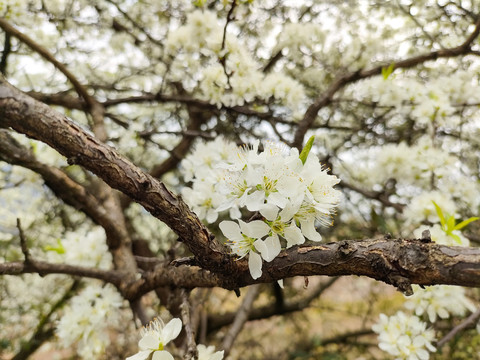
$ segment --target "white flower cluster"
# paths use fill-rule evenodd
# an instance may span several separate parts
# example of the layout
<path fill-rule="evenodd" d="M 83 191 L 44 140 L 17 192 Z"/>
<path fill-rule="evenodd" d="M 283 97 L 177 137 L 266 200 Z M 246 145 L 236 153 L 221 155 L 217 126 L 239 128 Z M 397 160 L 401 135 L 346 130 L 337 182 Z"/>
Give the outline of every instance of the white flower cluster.
<path fill-rule="evenodd" d="M 396 144 L 389 144 L 379 147 L 372 147 L 365 151 L 360 150 L 350 159 L 346 159 L 344 163 L 348 170 L 363 182 L 371 185 L 378 184 L 383 184 L 389 179 L 394 178 L 398 183 L 407 185 L 416 184 L 420 186 L 429 186 L 431 182 L 432 173 L 439 179 L 443 179 L 447 180 L 452 171 L 453 166 L 456 170 L 457 159 L 441 149 L 434 147 L 431 140 L 427 137 L 422 137 L 417 140 L 415 144 L 409 145 L 403 142 Z M 366 164 L 360 168 L 356 165 L 360 160 Z"/>
<path fill-rule="evenodd" d="M 99 226 L 92 227 L 85 226 L 73 232 L 67 232 L 61 242 L 65 250 L 64 257 L 65 263 L 73 265 L 90 266 L 94 266 L 103 269 L 109 269 L 112 265 L 112 257 L 108 249 L 106 242 L 105 231 Z"/>
<path fill-rule="evenodd" d="M 432 343 L 434 339 L 434 334 L 433 330 L 427 328 L 427 324 L 423 322 L 416 316 L 409 316 L 400 311 L 394 315 L 389 317 L 384 314 L 380 314 L 379 322 L 372 326 L 373 331 L 378 334 L 379 346 L 380 349 L 394 356 L 396 360 L 425 360 L 429 359 L 429 352 L 435 352 L 436 350 Z"/>
<path fill-rule="evenodd" d="M 223 140 L 218 139 L 214 142 L 199 146 L 183 163 L 187 178 L 191 178 L 194 163 L 198 171 L 195 175 L 192 189 L 183 189 L 183 195 L 200 217 L 212 222 L 216 220 L 219 212 L 229 210 L 231 219 L 240 219 L 243 210 L 252 214 L 256 213 L 260 219 L 247 222 L 222 221 L 219 225 L 233 252 L 241 258 L 249 254 L 249 267 L 251 275 L 255 279 L 261 276 L 262 259 L 268 262 L 273 260 L 281 250 L 281 240 L 285 240 L 287 248 L 306 242 L 305 238 L 315 241 L 322 239 L 315 227 L 316 220 L 323 225 L 331 225 L 334 210 L 340 199 L 340 192 L 333 187 L 340 181 L 337 177 L 328 174 L 314 154 L 310 153 L 304 163 L 300 158 L 298 151 L 294 149 L 289 150 L 271 142 L 264 143 L 264 151 L 258 152 L 258 142 L 251 148 L 234 148 Z"/>
<path fill-rule="evenodd" d="M 138 344 L 140 349 L 139 352 L 127 358 L 126 360 L 144 360 L 148 359 L 157 360 L 174 360 L 173 356 L 165 349 L 165 345 L 176 338 L 180 334 L 182 327 L 182 321 L 177 318 L 172 319 L 165 325 L 161 319 L 157 318 L 141 329 L 141 338 Z M 197 345 L 198 356 L 198 360 L 223 360 L 224 351 L 219 351 L 215 352 L 214 346 L 205 347 L 207 346 L 201 344 Z"/>
<path fill-rule="evenodd" d="M 472 302 L 465 296 L 465 289 L 461 287 L 441 285 L 428 287 L 424 289 L 421 288 L 417 285 L 413 285 L 414 293 L 412 296 L 408 297 L 404 305 L 408 309 L 414 311 L 417 316 L 428 315 L 429 321 L 433 323 L 437 320 L 437 316 L 442 319 L 446 319 L 450 317 L 450 314 L 457 316 L 464 316 L 468 310 L 473 312 L 477 309 Z"/>
<path fill-rule="evenodd" d="M 264 74 L 261 70 L 261 66 L 252 56 L 246 44 L 241 43 L 238 37 L 227 34 L 223 50 L 222 43 L 224 28 L 223 20 L 219 20 L 214 12 L 206 10 L 197 10 L 188 14 L 185 24 L 169 34 L 166 44 L 167 54 L 175 55 L 172 65 L 172 74 L 179 74 L 175 81 L 181 81 L 186 89 L 198 89 L 200 97 L 219 107 L 242 105 L 246 102 L 252 102 L 257 98 L 265 100 L 273 99 L 280 104 L 296 109 L 303 101 L 305 97 L 305 92 L 303 87 L 299 82 L 283 73 L 275 72 Z M 189 73 L 185 74 L 187 68 Z"/>
<path fill-rule="evenodd" d="M 408 223 L 419 224 L 426 220 L 431 223 L 439 223 L 439 218 L 433 202 L 434 202 L 446 213 L 452 215 L 456 214 L 456 205 L 451 199 L 448 194 L 443 193 L 439 191 L 427 191 L 413 198 L 404 212 L 404 215 Z"/>
<path fill-rule="evenodd" d="M 461 70 L 452 71 L 452 69 L 444 68 L 444 73 L 452 72 L 449 74 L 435 77 L 431 79 L 418 79 L 406 77 L 397 77 L 393 75 L 385 79 L 380 76 L 374 77 L 352 88 L 352 94 L 359 99 L 370 99 L 382 106 L 393 106 L 402 115 L 412 117 L 418 124 L 426 125 L 434 121 L 441 125 L 458 126 L 458 118 L 454 116 L 455 110 L 454 105 L 467 104 L 473 104 L 480 101 L 480 97 L 478 89 L 478 83 L 472 79 L 471 73 Z"/>
<path fill-rule="evenodd" d="M 108 329 L 112 327 L 118 328 L 120 324 L 119 310 L 123 303 L 123 300 L 121 296 L 112 285 L 107 284 L 103 287 L 99 285 L 89 285 L 77 295 L 71 299 L 70 305 L 66 308 L 64 313 L 57 325 L 56 333 L 64 347 L 68 347 L 77 342 L 77 352 L 83 359 L 93 359 L 104 353 L 105 349 L 110 343 L 110 339 L 108 333 Z"/>

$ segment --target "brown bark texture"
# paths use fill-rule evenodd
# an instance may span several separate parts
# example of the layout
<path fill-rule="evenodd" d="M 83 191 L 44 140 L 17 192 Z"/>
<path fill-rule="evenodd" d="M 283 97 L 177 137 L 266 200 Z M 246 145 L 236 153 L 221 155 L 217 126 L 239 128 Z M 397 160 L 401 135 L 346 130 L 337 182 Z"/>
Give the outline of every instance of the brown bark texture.
<path fill-rule="evenodd" d="M 115 150 L 102 142 L 63 115 L 15 88 L 4 79 L 0 77 L 0 127 L 18 132 L 46 143 L 67 158 L 69 164 L 77 164 L 94 173 L 107 184 L 140 204 L 154 216 L 168 225 L 193 254 L 192 258 L 178 260 L 171 263 L 163 263 L 137 277 L 120 270 L 103 271 L 71 266 L 44 263 L 33 259 L 23 262 L 0 264 L 0 274 L 17 274 L 27 272 L 37 272 L 44 275 L 51 273 L 68 273 L 103 279 L 116 285 L 127 299 L 133 300 L 160 286 L 172 285 L 186 288 L 219 286 L 228 289 L 236 289 L 250 284 L 271 282 L 288 277 L 322 275 L 332 276 L 345 275 L 367 276 L 393 285 L 406 294 L 411 293 L 411 284 L 429 285 L 444 284 L 480 287 L 480 249 L 472 248 L 443 246 L 432 243 L 429 238 L 417 239 L 396 239 L 386 238 L 342 241 L 311 246 L 294 247 L 282 252 L 276 259 L 269 263 L 264 263 L 262 277 L 256 280 L 251 279 L 246 259 L 238 260 L 229 254 L 223 246 L 207 229 L 179 196 L 169 191 L 163 183 L 143 171 Z M 77 202 L 66 199 L 72 206 L 94 208 L 95 200 L 61 173 L 37 163 L 33 156 L 19 146 L 4 129 L 0 134 L 1 146 L 3 159 L 32 169 L 42 174 L 47 181 L 58 182 L 55 186 L 66 191 L 76 192 Z M 91 214 L 101 221 L 105 214 Z"/>

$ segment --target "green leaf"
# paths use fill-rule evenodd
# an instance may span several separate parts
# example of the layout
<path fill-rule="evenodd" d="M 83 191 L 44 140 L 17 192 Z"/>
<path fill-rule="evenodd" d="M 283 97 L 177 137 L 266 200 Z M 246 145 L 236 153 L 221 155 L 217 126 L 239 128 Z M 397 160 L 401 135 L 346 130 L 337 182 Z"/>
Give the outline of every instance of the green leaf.
<path fill-rule="evenodd" d="M 455 224 L 455 219 L 453 215 L 452 215 L 448 217 L 446 224 L 446 229 L 447 233 L 449 233 L 454 230 Z"/>
<path fill-rule="evenodd" d="M 459 223 L 454 226 L 453 230 L 459 230 L 463 228 L 468 225 L 468 224 L 472 222 L 480 219 L 479 217 L 472 217 Z"/>
<path fill-rule="evenodd" d="M 44 246 L 44 250 L 47 251 L 53 251 L 59 254 L 63 254 L 65 253 L 65 249 L 62 244 L 60 239 L 57 239 L 57 246 L 49 246 L 51 245 Z"/>
<path fill-rule="evenodd" d="M 442 211 L 440 207 L 433 201 L 431 202 L 434 204 L 436 211 L 441 223 L 443 229 L 446 230 L 445 225 L 446 225 L 446 221 Z"/>
<path fill-rule="evenodd" d="M 301 152 L 299 156 L 299 157 L 304 165 L 308 156 L 312 146 L 315 139 L 315 136 L 311 136 L 307 142 L 305 146 Z"/>
<path fill-rule="evenodd" d="M 381 72 L 384 80 L 387 80 L 388 78 L 392 73 L 394 69 L 395 65 L 396 64 L 392 63 L 387 67 L 382 67 L 382 68 Z"/>
<path fill-rule="evenodd" d="M 194 0 L 193 3 L 194 6 L 199 7 L 203 7 L 205 5 L 206 1 L 207 0 Z"/>
<path fill-rule="evenodd" d="M 458 235 L 454 234 L 449 234 L 449 236 L 451 236 L 457 243 L 461 244 L 461 239 Z"/>

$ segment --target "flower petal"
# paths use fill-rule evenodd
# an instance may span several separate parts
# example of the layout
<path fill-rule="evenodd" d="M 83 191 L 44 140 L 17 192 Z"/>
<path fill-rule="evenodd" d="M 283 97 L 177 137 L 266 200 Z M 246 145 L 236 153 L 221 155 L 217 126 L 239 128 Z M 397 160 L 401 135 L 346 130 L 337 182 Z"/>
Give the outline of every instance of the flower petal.
<path fill-rule="evenodd" d="M 248 262 L 250 273 L 253 279 L 257 279 L 257 278 L 261 277 L 262 273 L 261 269 L 262 267 L 262 260 L 261 256 L 253 251 L 252 250 L 249 254 L 249 258 Z"/>
<path fill-rule="evenodd" d="M 314 224 L 315 219 L 313 217 L 312 219 L 306 220 L 302 220 L 300 221 L 301 225 L 301 230 L 305 237 L 313 241 L 321 241 L 322 239 L 321 235 L 316 231 Z"/>
<path fill-rule="evenodd" d="M 255 220 L 248 223 L 242 222 L 244 221 L 239 220 L 240 227 L 242 232 L 250 238 L 259 239 L 266 235 L 270 231 L 270 227 L 264 222 L 260 220 Z"/>
<path fill-rule="evenodd" d="M 261 215 L 265 217 L 267 220 L 272 221 L 276 220 L 276 219 L 278 215 L 279 209 L 276 205 L 271 204 L 267 204 L 260 209 L 260 211 Z"/>
<path fill-rule="evenodd" d="M 174 360 L 173 356 L 167 351 L 163 350 L 159 351 L 154 352 L 152 359 L 153 360 Z"/>
<path fill-rule="evenodd" d="M 230 221 L 225 220 L 225 221 L 220 222 L 219 227 L 226 238 L 233 241 L 241 241 L 243 238 L 241 234 L 240 229 L 237 223 Z"/>
<path fill-rule="evenodd" d="M 255 249 L 259 251 L 263 259 L 268 262 L 272 261 L 280 252 L 281 248 L 280 242 L 277 235 L 269 237 L 264 241 L 262 240 L 258 240 L 254 242 Z"/>
<path fill-rule="evenodd" d="M 224 356 L 224 350 L 220 351 L 218 351 L 214 353 L 214 354 L 210 356 L 209 360 L 222 360 Z"/>
<path fill-rule="evenodd" d="M 131 356 L 125 359 L 128 360 L 143 360 L 147 359 L 150 354 L 153 351 L 149 350 L 145 350 L 138 352 L 138 353 Z"/>
<path fill-rule="evenodd" d="M 143 350 L 150 350 L 150 352 L 159 348 L 160 340 L 158 337 L 154 336 L 150 333 L 146 333 L 141 339 L 138 344 L 140 349 Z"/>
<path fill-rule="evenodd" d="M 291 225 L 285 228 L 284 231 L 284 236 L 287 241 L 287 248 L 289 248 L 295 245 L 301 244 L 305 242 L 305 239 L 303 235 L 301 230 L 296 226 L 294 221 L 292 221 Z"/>
<path fill-rule="evenodd" d="M 181 331 L 182 327 L 182 322 L 179 318 L 174 318 L 163 328 L 162 333 L 162 338 L 164 347 L 168 342 L 169 342 L 177 337 Z"/>

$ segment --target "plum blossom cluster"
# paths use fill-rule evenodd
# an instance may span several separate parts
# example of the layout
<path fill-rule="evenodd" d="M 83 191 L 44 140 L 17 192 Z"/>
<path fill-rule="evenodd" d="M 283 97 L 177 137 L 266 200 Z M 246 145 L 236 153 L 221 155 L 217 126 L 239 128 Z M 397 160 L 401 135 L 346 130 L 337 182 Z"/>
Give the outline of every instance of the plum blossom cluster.
<path fill-rule="evenodd" d="M 108 333 L 108 329 L 113 328 L 119 328 L 120 324 L 120 309 L 123 304 L 123 299 L 113 286 L 108 284 L 102 287 L 96 284 L 91 284 L 70 300 L 70 305 L 66 308 L 64 313 L 57 325 L 56 334 L 64 347 L 70 347 L 76 344 L 77 352 L 82 358 L 90 359 L 99 357 L 110 343 L 110 339 Z"/>
<path fill-rule="evenodd" d="M 327 226 L 332 225 L 332 217 L 340 200 L 340 192 L 333 187 L 340 181 L 337 177 L 329 174 L 313 153 L 300 153 L 295 149 L 288 149 L 276 143 L 266 142 L 262 152 L 257 141 L 251 148 L 246 147 L 238 148 L 230 145 L 224 140 L 218 139 L 213 142 L 201 145 L 189 156 L 184 161 L 183 166 L 186 178 L 194 180 L 192 187 L 184 189 L 183 195 L 199 216 L 210 222 L 216 221 L 219 213 L 229 211 L 230 218 L 237 221 L 225 220 L 218 225 L 227 239 L 233 253 L 242 258 L 248 255 L 250 273 L 254 279 L 260 277 L 263 260 L 270 262 L 279 254 L 283 245 L 287 248 L 304 243 L 306 239 L 319 242 L 322 238 L 316 229 L 316 224 Z M 254 216 L 254 220 L 247 222 L 241 220 L 242 215 Z M 192 177 L 193 163 L 199 171 Z"/>
<path fill-rule="evenodd" d="M 247 45 L 241 42 L 238 37 L 232 36 L 228 31 L 223 43 L 224 21 L 217 18 L 217 14 L 208 10 L 196 10 L 187 15 L 186 23 L 170 33 L 166 42 L 167 55 L 173 56 L 172 69 L 172 74 L 178 74 L 176 80 L 182 82 L 184 87 L 192 90 L 196 89 L 200 97 L 219 107 L 228 106 L 242 105 L 246 102 L 252 102 L 257 98 L 265 100 L 273 100 L 278 103 L 296 109 L 305 100 L 305 91 L 302 85 L 296 80 L 281 72 L 274 72 L 267 74 L 261 71 L 262 66 L 252 57 Z M 189 74 L 197 74 L 193 76 L 185 76 L 185 69 L 189 69 Z"/>
<path fill-rule="evenodd" d="M 165 346 L 180 335 L 182 327 L 182 321 L 177 318 L 172 319 L 166 325 L 160 318 L 156 318 L 141 329 L 141 338 L 138 344 L 140 351 L 137 353 L 127 358 L 126 360 L 144 360 L 148 359 L 155 360 L 174 360 L 174 358 L 170 352 L 165 350 Z M 212 346 L 206 347 L 205 345 L 197 344 L 198 360 L 222 360 L 223 358 L 224 351 L 219 351 L 215 352 L 215 348 Z"/>
<path fill-rule="evenodd" d="M 411 316 L 407 315 L 400 310 L 394 315 L 389 317 L 384 314 L 380 314 L 379 322 L 372 326 L 373 331 L 378 334 L 379 348 L 391 355 L 397 360 L 425 360 L 429 359 L 429 352 L 435 352 L 436 350 L 432 343 L 434 340 L 434 331 L 427 328 L 427 324 L 423 322 L 416 316 Z"/>
<path fill-rule="evenodd" d="M 436 318 L 446 319 L 450 317 L 450 315 L 459 316 L 465 316 L 468 310 L 472 312 L 476 310 L 476 308 L 472 302 L 466 297 L 464 288 L 460 287 L 440 285 L 438 286 L 433 286 L 423 289 L 417 285 L 413 285 L 414 294 L 408 298 L 404 305 L 408 309 L 414 311 L 415 315 L 420 316 L 427 315 L 430 322 L 433 323 L 438 319 Z"/>
<path fill-rule="evenodd" d="M 441 125 L 458 126 L 459 117 L 455 116 L 455 105 L 468 104 L 476 104 L 480 99 L 478 84 L 467 71 L 445 67 L 436 70 L 445 74 L 429 79 L 419 79 L 403 76 L 373 77 L 360 85 L 352 88 L 352 93 L 356 98 L 363 99 L 368 98 L 382 106 L 393 107 L 400 115 L 412 117 L 418 124 L 425 125 L 435 121 Z"/>

